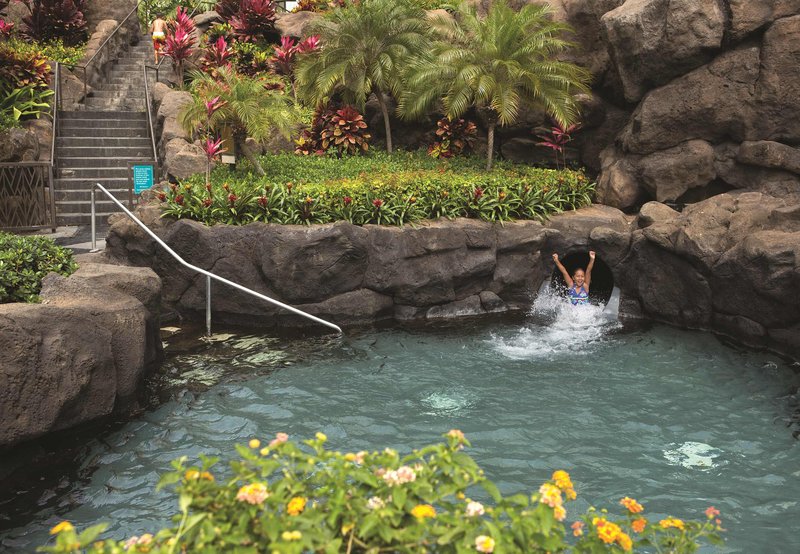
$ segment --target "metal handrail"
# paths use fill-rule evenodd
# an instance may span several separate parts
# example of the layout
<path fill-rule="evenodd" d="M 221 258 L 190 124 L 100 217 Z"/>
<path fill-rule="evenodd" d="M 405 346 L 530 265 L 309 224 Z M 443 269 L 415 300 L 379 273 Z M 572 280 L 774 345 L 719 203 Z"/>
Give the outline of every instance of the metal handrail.
<path fill-rule="evenodd" d="M 55 156 L 56 140 L 58 128 L 58 113 L 60 105 L 60 68 L 61 64 L 59 62 L 55 62 L 54 79 L 54 89 L 52 121 L 52 133 L 51 142 L 50 161 L 51 169 L 55 167 Z"/>
<path fill-rule="evenodd" d="M 182 265 L 196 272 L 206 276 L 206 326 L 207 334 L 211 336 L 211 279 L 216 280 L 248 294 L 296 314 L 326 326 L 343 335 L 343 330 L 339 326 L 256 292 L 246 287 L 188 263 L 184 260 L 120 202 L 106 189 L 100 183 L 95 183 L 91 190 L 91 217 L 92 251 L 96 251 L 96 224 L 95 189 L 99 189 L 115 203 L 120 209 Z"/>
<path fill-rule="evenodd" d="M 127 22 L 130 17 L 135 13 L 138 12 L 139 6 L 139 1 L 137 0 L 135 7 L 132 9 L 122 21 L 106 39 L 95 52 L 91 58 L 87 61 L 85 65 L 77 65 L 73 66 L 73 69 L 80 68 L 83 72 L 84 98 L 86 97 L 88 92 L 87 77 L 87 69 L 106 45 Z"/>
<path fill-rule="evenodd" d="M 153 158 L 157 168 L 159 167 L 157 150 L 153 125 L 152 110 L 150 94 L 148 82 L 147 67 L 142 67 L 145 92 L 145 101 L 147 113 L 149 130 L 153 155 Z"/>

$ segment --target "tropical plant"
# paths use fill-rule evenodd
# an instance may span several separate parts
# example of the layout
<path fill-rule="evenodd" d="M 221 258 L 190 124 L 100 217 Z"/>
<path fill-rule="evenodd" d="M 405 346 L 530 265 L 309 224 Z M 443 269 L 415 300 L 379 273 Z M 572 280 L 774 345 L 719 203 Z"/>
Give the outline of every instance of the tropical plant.
<path fill-rule="evenodd" d="M 299 43 L 292 38 L 287 36 L 281 37 L 280 45 L 273 46 L 275 53 L 272 59 L 273 67 L 278 75 L 292 76 L 294 72 L 298 54 L 304 54 L 314 52 L 319 49 L 319 36 L 314 35 L 307 38 Z"/>
<path fill-rule="evenodd" d="M 85 0 L 22 0 L 30 12 L 22 19 L 23 27 L 21 31 L 23 35 L 35 41 L 45 42 L 60 38 L 67 46 L 73 46 L 85 42 L 88 37 L 88 25 L 84 16 Z"/>
<path fill-rule="evenodd" d="M 19 48 L 16 41 L 0 42 L 0 94 L 9 93 L 13 90 L 32 85 L 40 87 L 47 87 L 48 78 L 50 71 L 50 67 L 46 59 L 37 47 L 26 47 Z"/>
<path fill-rule="evenodd" d="M 368 142 L 371 137 L 366 131 L 368 127 L 361 113 L 351 106 L 345 106 L 332 114 L 320 134 L 320 146 L 323 151 L 335 150 L 339 156 L 346 154 L 352 155 L 369 150 Z"/>
<path fill-rule="evenodd" d="M 0 18 L 0 40 L 7 40 L 12 36 L 14 27 L 15 26 L 13 22 L 6 22 L 4 19 Z"/>
<path fill-rule="evenodd" d="M 233 42 L 233 48 L 235 55 L 235 66 L 237 71 L 247 76 L 253 77 L 270 73 L 272 69 L 272 47 L 266 48 L 253 43 L 243 42 Z"/>
<path fill-rule="evenodd" d="M 571 523 L 571 538 L 567 539 L 567 506 L 578 497 L 570 474 L 560 469 L 545 477 L 537 492 L 504 496 L 464 448 L 471 445 L 462 432 L 455 428 L 444 435 L 444 443 L 429 445 L 404 455 L 392 449 L 343 453 L 324 448 L 327 438 L 322 432 L 296 445 L 285 433 L 278 433 L 264 447 L 258 438 L 236 447 L 238 458 L 227 471 L 217 469 L 219 459 L 199 455 L 199 464 L 191 464 L 186 456 L 173 462 L 171 471 L 162 476 L 158 486 L 174 488 L 180 512 L 173 517 L 175 526 L 157 533 L 131 537 L 125 541 L 95 541 L 108 524 L 95 525 L 79 534 L 71 523 L 63 521 L 51 529 L 56 544 L 40 549 L 55 554 L 145 552 L 160 554 L 183 552 L 206 553 L 228 552 L 243 553 L 271 552 L 291 554 L 310 553 L 435 553 L 439 554 L 488 553 L 621 553 L 635 550 L 678 553 L 695 552 L 703 542 L 722 546 L 720 512 L 709 506 L 700 522 L 669 517 L 650 521 L 643 516 L 645 506 L 627 496 L 619 500 L 621 516 L 590 508 Z M 486 504 L 466 496 L 480 494 Z"/>
<path fill-rule="evenodd" d="M 325 0 L 299 0 L 295 6 L 292 11 L 297 12 L 303 11 L 318 12 L 324 11 L 328 9 L 328 2 Z"/>
<path fill-rule="evenodd" d="M 580 128 L 580 124 L 572 124 L 565 128 L 561 124 L 556 121 L 548 130 L 535 135 L 541 140 L 536 144 L 553 150 L 557 169 L 560 165 L 559 154 L 563 155 L 563 162 L 565 168 L 566 166 L 566 155 L 563 150 L 572 139 L 572 134 Z"/>
<path fill-rule="evenodd" d="M 427 27 L 423 11 L 403 0 L 364 0 L 333 11 L 330 16 L 313 30 L 320 34 L 324 48 L 304 58 L 297 68 L 296 79 L 299 95 L 314 106 L 324 105 L 335 96 L 363 111 L 368 97 L 374 93 L 384 120 L 387 152 L 392 152 L 392 135 L 386 94 L 398 95 L 402 89 L 401 71 L 407 60 L 427 47 Z"/>
<path fill-rule="evenodd" d="M 241 0 L 219 0 L 216 4 L 214 10 L 228 23 L 232 17 L 234 17 L 239 10 L 241 2 Z"/>
<path fill-rule="evenodd" d="M 231 67 L 231 59 L 233 56 L 233 51 L 229 48 L 228 44 L 223 36 L 219 36 L 214 42 L 208 44 L 200 61 L 201 69 L 215 77 L 219 67 Z"/>
<path fill-rule="evenodd" d="M 494 0 L 485 18 L 478 17 L 475 6 L 464 1 L 459 5 L 456 17 L 437 17 L 432 19 L 432 24 L 440 37 L 423 56 L 418 56 L 408 67 L 406 90 L 400 101 L 399 112 L 407 118 L 424 117 L 441 102 L 446 115 L 455 120 L 473 107 L 484 113 L 488 126 L 487 170 L 492 168 L 495 128 L 516 122 L 525 104 L 542 106 L 559 124 L 567 126 L 577 119 L 580 109 L 574 93 L 588 90 L 589 72 L 571 63 L 556 60 L 555 56 L 571 45 L 561 37 L 571 28 L 551 19 L 551 10 L 547 5 L 527 4 L 517 13 L 509 7 L 507 0 Z"/>
<path fill-rule="evenodd" d="M 343 220 L 359 225 L 368 224 L 401 225 L 424 219 L 467 217 L 499 222 L 517 219 L 543 220 L 556 213 L 590 204 L 593 185 L 582 172 L 545 169 L 501 163 L 499 168 L 490 173 L 483 171 L 481 160 L 465 157 L 444 161 L 435 160 L 423 153 L 388 153 L 374 152 L 367 156 L 346 156 L 340 159 L 330 156 L 269 155 L 261 159 L 268 175 L 262 178 L 243 172 L 232 174 L 225 167 L 212 171 L 210 188 L 199 175 L 160 193 L 163 213 L 173 217 L 194 219 L 210 225 L 219 223 L 244 224 L 254 221 L 265 221 L 281 224 L 330 223 Z"/>
<path fill-rule="evenodd" d="M 57 246 L 50 238 L 38 236 L 21 236 L 0 232 L 0 303 L 21 302 L 37 302 L 42 280 L 49 272 L 55 272 L 66 276 L 78 269 L 71 250 Z"/>
<path fill-rule="evenodd" d="M 162 50 L 163 54 L 172 59 L 173 68 L 177 78 L 179 86 L 183 86 L 184 82 L 185 64 L 193 53 L 196 40 L 194 33 L 195 28 L 194 21 L 190 18 L 185 10 L 179 7 L 177 10 L 175 19 L 169 22 L 167 36 Z"/>
<path fill-rule="evenodd" d="M 272 81 L 254 79 L 241 75 L 229 68 L 222 67 L 218 69 L 216 78 L 199 71 L 192 72 L 192 86 L 193 102 L 187 105 L 180 115 L 180 122 L 189 133 L 194 133 L 198 127 L 205 124 L 207 131 L 221 131 L 224 127 L 230 128 L 236 151 L 244 154 L 259 175 L 264 175 L 264 169 L 246 143 L 248 135 L 258 141 L 265 140 L 276 130 L 288 137 L 291 128 L 298 118 L 298 114 L 290 105 L 287 97 L 264 87 Z M 215 98 L 223 105 L 209 116 L 207 109 L 207 103 Z"/>
<path fill-rule="evenodd" d="M 0 95 L 0 113 L 7 127 L 8 126 L 13 126 L 22 119 L 39 118 L 41 114 L 50 112 L 50 104 L 48 100 L 54 93 L 52 90 L 34 85 L 29 85 L 15 89 L 8 94 L 4 95 Z"/>
<path fill-rule="evenodd" d="M 241 0 L 238 11 L 230 18 L 229 22 L 237 39 L 247 42 L 260 42 L 265 40 L 270 41 L 278 36 L 275 26 L 276 17 L 274 0 Z"/>
<path fill-rule="evenodd" d="M 448 158 L 468 152 L 472 149 L 477 133 L 476 125 L 471 121 L 459 118 L 460 119 L 452 120 L 445 116 L 438 121 L 433 141 L 428 149 L 428 154 L 435 158 Z"/>

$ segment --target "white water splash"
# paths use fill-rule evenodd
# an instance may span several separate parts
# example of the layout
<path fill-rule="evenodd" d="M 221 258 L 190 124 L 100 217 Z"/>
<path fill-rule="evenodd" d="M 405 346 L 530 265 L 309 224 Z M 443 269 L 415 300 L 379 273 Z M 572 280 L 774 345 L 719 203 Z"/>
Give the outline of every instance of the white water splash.
<path fill-rule="evenodd" d="M 679 445 L 669 445 L 675 447 L 671 449 L 663 451 L 664 458 L 672 465 L 678 465 L 688 469 L 708 470 L 722 464 L 716 459 L 721 456 L 722 451 L 704 443 L 690 441 Z"/>
<path fill-rule="evenodd" d="M 491 338 L 498 352 L 511 359 L 526 359 L 551 358 L 564 354 L 589 354 L 595 346 L 603 341 L 609 331 L 618 327 L 618 323 L 608 318 L 603 305 L 572 305 L 565 297 L 543 286 L 534 303 L 531 314 L 538 322 L 524 327 L 512 336 Z"/>

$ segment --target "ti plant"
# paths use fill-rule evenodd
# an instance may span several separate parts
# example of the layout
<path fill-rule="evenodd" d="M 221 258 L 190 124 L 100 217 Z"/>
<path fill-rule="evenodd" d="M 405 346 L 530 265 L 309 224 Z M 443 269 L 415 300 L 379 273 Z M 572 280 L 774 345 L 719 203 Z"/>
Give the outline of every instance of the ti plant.
<path fill-rule="evenodd" d="M 193 21 L 185 10 L 178 8 L 175 19 L 170 25 L 170 31 L 167 35 L 163 51 L 165 55 L 169 56 L 173 62 L 173 66 L 178 82 L 179 86 L 183 87 L 184 79 L 185 63 L 189 59 L 193 52 L 196 41 L 194 34 L 195 26 Z"/>
<path fill-rule="evenodd" d="M 565 147 L 572 139 L 572 133 L 576 132 L 580 127 L 579 123 L 572 124 L 566 127 L 566 128 L 556 121 L 550 129 L 535 135 L 542 141 L 535 143 L 539 146 L 542 146 L 553 150 L 557 169 L 560 168 L 559 154 L 561 154 L 563 161 L 563 167 L 566 167 L 566 155 L 564 151 Z"/>
<path fill-rule="evenodd" d="M 454 156 L 469 152 L 472 148 L 476 139 L 477 129 L 475 124 L 471 121 L 460 118 L 453 120 L 446 116 L 438 121 L 432 144 L 428 147 L 428 154 L 435 158 L 450 158 Z"/>

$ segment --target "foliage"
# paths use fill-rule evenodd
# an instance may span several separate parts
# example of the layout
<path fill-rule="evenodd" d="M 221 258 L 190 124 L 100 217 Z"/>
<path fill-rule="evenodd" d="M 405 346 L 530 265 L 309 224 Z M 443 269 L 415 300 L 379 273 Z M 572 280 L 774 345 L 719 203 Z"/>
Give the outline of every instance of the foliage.
<path fill-rule="evenodd" d="M 155 18 L 159 12 L 163 13 L 166 17 L 175 13 L 178 7 L 182 7 L 195 13 L 201 13 L 213 9 L 215 5 L 215 0 L 138 0 L 138 15 L 141 27 L 145 30 Z"/>
<path fill-rule="evenodd" d="M 203 71 L 213 76 L 216 76 L 218 67 L 231 67 L 231 60 L 233 53 L 224 37 L 220 35 L 214 42 L 208 44 L 200 61 L 200 64 Z"/>
<path fill-rule="evenodd" d="M 580 172 L 542 169 L 506 164 L 490 174 L 479 169 L 479 161 L 473 158 L 455 158 L 444 162 L 432 159 L 423 153 L 391 156 L 375 152 L 368 156 L 336 158 L 285 154 L 261 158 L 267 175 L 260 179 L 250 174 L 232 175 L 222 168 L 212 174 L 212 185 L 207 187 L 200 176 L 185 181 L 162 192 L 163 214 L 174 217 L 194 219 L 210 225 L 218 223 L 237 224 L 262 221 L 284 224 L 328 223 L 343 220 L 360 225 L 369 223 L 399 225 L 424 219 L 468 217 L 492 221 L 506 221 L 516 219 L 543 219 L 554 213 L 579 207 L 590 203 L 594 185 Z"/>
<path fill-rule="evenodd" d="M 298 43 L 291 37 L 285 36 L 281 38 L 280 46 L 273 46 L 275 52 L 272 61 L 274 70 L 280 75 L 289 76 L 293 75 L 298 55 L 306 54 L 314 52 L 318 50 L 320 46 L 319 36 L 313 35 Z"/>
<path fill-rule="evenodd" d="M 224 127 L 230 128 L 235 144 L 236 150 L 243 152 L 259 174 L 263 174 L 263 169 L 244 141 L 249 136 L 258 141 L 265 140 L 276 130 L 288 136 L 290 129 L 299 117 L 297 113 L 290 105 L 287 97 L 268 88 L 275 82 L 268 79 L 252 79 L 239 74 L 229 68 L 222 67 L 218 69 L 216 78 L 201 72 L 193 72 L 192 90 L 193 102 L 187 105 L 179 115 L 181 123 L 189 133 L 193 133 L 200 125 L 207 125 L 206 131 L 216 131 L 221 132 Z M 207 103 L 217 97 L 223 105 L 209 117 L 207 110 Z"/>
<path fill-rule="evenodd" d="M 227 23 L 236 15 L 240 8 L 241 0 L 219 0 L 214 9 Z"/>
<path fill-rule="evenodd" d="M 46 87 L 50 70 L 47 60 L 35 46 L 21 46 L 22 41 L 13 41 L 0 42 L 0 95 L 7 94 L 13 90 L 31 85 L 42 87 Z"/>
<path fill-rule="evenodd" d="M 329 7 L 327 0 L 299 0 L 295 6 L 292 11 L 295 12 L 305 11 L 316 12 L 321 12 L 326 11 Z"/>
<path fill-rule="evenodd" d="M 10 38 L 13 34 L 14 24 L 13 22 L 8 22 L 1 18 L 0 19 L 0 40 L 6 40 Z"/>
<path fill-rule="evenodd" d="M 231 463 L 230 477 L 217 468 L 218 458 L 201 456 L 199 465 L 190 465 L 186 457 L 174 461 L 172 471 L 162 476 L 158 487 L 172 487 L 179 500 L 172 528 L 118 542 L 104 541 L 93 543 L 106 526 L 102 523 L 79 534 L 69 522 L 62 522 L 50 531 L 56 536 L 55 544 L 40 550 L 64 554 L 87 548 L 94 553 L 149 552 L 156 553 L 279 552 L 287 554 L 352 552 L 437 553 L 491 553 L 572 552 L 580 553 L 625 552 L 654 545 L 659 551 L 694 552 L 702 541 L 722 545 L 716 509 L 707 509 L 705 521 L 698 522 L 667 518 L 655 524 L 640 516 L 644 507 L 628 497 L 621 500 L 623 515 L 617 516 L 592 508 L 573 525 L 574 539 L 567 540 L 565 505 L 577 496 L 569 474 L 559 469 L 533 494 L 519 493 L 505 498 L 463 448 L 470 444 L 461 431 L 452 430 L 445 435 L 446 443 L 427 446 L 403 456 L 392 449 L 344 454 L 324 448 L 327 438 L 322 432 L 298 445 L 281 432 L 263 448 L 257 439 L 236 448 L 240 458 Z M 487 504 L 466 497 L 474 493 L 488 499 Z"/>
<path fill-rule="evenodd" d="M 254 77 L 270 73 L 272 69 L 272 47 L 264 47 L 256 44 L 245 42 L 233 42 L 233 48 L 236 60 L 235 65 L 238 72 L 249 77 Z"/>
<path fill-rule="evenodd" d="M 51 271 L 67 276 L 76 270 L 77 266 L 72 257 L 72 251 L 58 246 L 49 238 L 40 236 L 21 236 L 0 232 L 0 303 L 21 302 L 37 302 L 42 280 Z"/>
<path fill-rule="evenodd" d="M 88 25 L 84 16 L 84 12 L 86 0 L 23 0 L 29 12 L 23 19 L 22 35 L 36 41 L 45 42 L 60 39 L 67 45 L 74 46 L 85 42 L 88 37 Z"/>
<path fill-rule="evenodd" d="M 326 152 L 334 150 L 340 155 L 347 154 L 353 155 L 368 150 L 368 141 L 372 136 L 366 132 L 367 126 L 362 114 L 351 106 L 346 106 L 333 113 L 328 124 L 323 128 L 320 136 L 321 140 L 321 149 Z"/>
<path fill-rule="evenodd" d="M 313 31 L 320 34 L 324 48 L 304 58 L 297 68 L 296 79 L 299 95 L 314 107 L 324 105 L 337 94 L 345 103 L 353 105 L 363 111 L 368 97 L 374 92 L 383 115 L 388 151 L 393 151 L 389 115 L 384 94 L 391 93 L 397 96 L 402 89 L 401 68 L 412 55 L 417 55 L 428 46 L 427 35 L 428 26 L 424 18 L 424 12 L 405 1 L 387 0 L 370 0 L 348 5 L 344 8 L 333 10 L 327 20 L 323 20 Z"/>
<path fill-rule="evenodd" d="M 446 116 L 437 121 L 437 128 L 434 134 L 434 139 L 428 150 L 428 154 L 435 158 L 448 158 L 469 152 L 472 148 L 476 138 L 477 130 L 475 124 L 471 121 L 459 118 L 460 119 L 452 120 Z"/>
<path fill-rule="evenodd" d="M 85 45 L 75 46 L 66 46 L 62 41 L 57 39 L 50 42 L 42 43 L 34 43 L 14 37 L 8 40 L 5 44 L 19 56 L 35 57 L 53 62 L 59 62 L 66 65 L 76 65 L 83 58 L 85 51 Z"/>
<path fill-rule="evenodd" d="M 173 67 L 177 77 L 178 83 L 182 86 L 184 82 L 184 65 L 193 53 L 196 40 L 194 33 L 195 27 L 194 21 L 189 17 L 187 12 L 179 7 L 176 12 L 176 16 L 173 21 L 169 22 L 169 30 L 162 50 L 164 54 L 172 59 Z"/>
<path fill-rule="evenodd" d="M 552 20 L 549 5 L 527 4 L 518 12 L 511 9 L 506 0 L 497 0 L 491 3 L 487 16 L 483 18 L 478 16 L 474 5 L 464 2 L 459 6 L 457 16 L 432 18 L 432 24 L 440 38 L 408 67 L 406 88 L 399 105 L 400 113 L 409 118 L 423 117 L 441 102 L 446 115 L 455 120 L 473 107 L 485 112 L 488 122 L 487 170 L 492 167 L 494 130 L 496 125 L 509 125 L 517 120 L 525 104 L 540 105 L 562 125 L 568 125 L 578 118 L 579 107 L 573 93 L 587 90 L 589 75 L 585 70 L 571 63 L 556 60 L 556 56 L 571 45 L 560 37 L 571 29 L 566 25 Z"/>
<path fill-rule="evenodd" d="M 260 42 L 264 40 L 270 40 L 278 36 L 274 26 L 276 17 L 274 0 L 241 0 L 238 11 L 230 18 L 229 22 L 237 39 L 247 42 Z"/>
<path fill-rule="evenodd" d="M 572 139 L 572 135 L 580 128 L 580 124 L 574 124 L 564 127 L 559 122 L 554 122 L 553 126 L 548 130 L 535 135 L 541 140 L 536 145 L 552 149 L 554 153 L 557 169 L 560 163 L 559 154 L 564 155 L 563 163 L 566 168 L 566 156 L 564 152 L 564 148 Z"/>
<path fill-rule="evenodd" d="M 46 59 L 35 45 L 30 45 L 15 39 L 0 43 L 0 130 L 16 126 L 21 119 L 33 117 L 38 118 L 42 112 L 49 112 L 48 98 L 54 93 L 48 89 L 49 66 Z"/>

